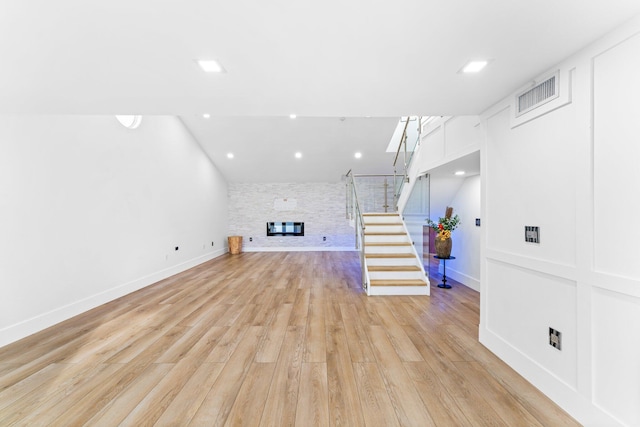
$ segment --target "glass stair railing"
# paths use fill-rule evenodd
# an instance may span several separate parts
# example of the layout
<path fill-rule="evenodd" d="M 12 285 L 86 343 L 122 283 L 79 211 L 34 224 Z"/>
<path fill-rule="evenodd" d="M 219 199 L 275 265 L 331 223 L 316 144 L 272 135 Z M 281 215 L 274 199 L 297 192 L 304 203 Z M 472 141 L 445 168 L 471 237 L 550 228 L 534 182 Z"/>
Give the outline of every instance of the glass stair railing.
<path fill-rule="evenodd" d="M 346 217 L 355 230 L 355 248 L 360 251 L 360 256 L 362 276 L 361 284 L 366 291 L 368 285 L 368 281 L 366 276 L 365 257 L 364 249 L 365 241 L 365 228 L 363 216 L 363 212 L 360 207 L 354 176 L 351 170 L 349 170 L 346 175 Z"/>
<path fill-rule="evenodd" d="M 420 141 L 422 118 L 415 116 L 408 116 L 400 120 L 405 122 L 404 128 L 393 164 L 395 181 L 395 186 L 394 198 L 397 202 L 399 198 L 405 183 L 408 183 L 409 179 L 408 171 L 417 147 Z"/>

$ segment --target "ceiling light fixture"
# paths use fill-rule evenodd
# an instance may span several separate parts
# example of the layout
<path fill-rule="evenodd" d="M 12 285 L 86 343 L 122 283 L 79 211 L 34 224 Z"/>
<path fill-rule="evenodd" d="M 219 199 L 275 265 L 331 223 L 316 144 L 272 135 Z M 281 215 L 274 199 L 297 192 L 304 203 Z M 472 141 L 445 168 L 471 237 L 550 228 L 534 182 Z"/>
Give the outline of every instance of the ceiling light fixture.
<path fill-rule="evenodd" d="M 219 62 L 215 60 L 196 60 L 197 64 L 201 67 L 202 70 L 208 73 L 223 73 L 226 71 L 225 70 Z"/>
<path fill-rule="evenodd" d="M 234 158 L 234 154 L 232 153 L 227 153 L 227 158 L 232 159 Z"/>
<path fill-rule="evenodd" d="M 356 159 L 360 159 L 362 157 L 362 153 L 360 152 L 356 152 L 354 155 L 354 156 Z"/>
<path fill-rule="evenodd" d="M 298 152 L 295 153 L 295 158 L 300 159 L 302 157 L 302 153 Z"/>
<path fill-rule="evenodd" d="M 488 60 L 479 60 L 477 61 L 470 61 L 463 67 L 461 71 L 464 73 L 476 73 L 480 71 L 488 64 Z"/>
<path fill-rule="evenodd" d="M 291 114 L 289 115 L 290 119 L 296 119 L 297 117 L 297 115 L 295 114 Z"/>
<path fill-rule="evenodd" d="M 460 176 L 465 175 L 466 172 L 462 170 L 458 171 L 457 170 L 454 174 L 457 176 Z"/>
<path fill-rule="evenodd" d="M 203 118 L 208 119 L 211 117 L 210 114 L 206 113 L 204 115 L 203 113 Z"/>
<path fill-rule="evenodd" d="M 140 124 L 142 119 L 142 115 L 116 115 L 116 118 L 120 124 L 127 128 L 132 129 L 136 129 Z"/>

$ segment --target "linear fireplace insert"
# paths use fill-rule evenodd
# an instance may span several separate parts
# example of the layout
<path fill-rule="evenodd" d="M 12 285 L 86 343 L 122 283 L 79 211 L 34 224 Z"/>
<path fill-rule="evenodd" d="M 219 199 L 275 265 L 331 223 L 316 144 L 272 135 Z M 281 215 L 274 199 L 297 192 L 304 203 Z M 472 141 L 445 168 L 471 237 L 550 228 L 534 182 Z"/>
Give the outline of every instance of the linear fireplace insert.
<path fill-rule="evenodd" d="M 304 222 L 267 222 L 267 236 L 304 236 Z"/>

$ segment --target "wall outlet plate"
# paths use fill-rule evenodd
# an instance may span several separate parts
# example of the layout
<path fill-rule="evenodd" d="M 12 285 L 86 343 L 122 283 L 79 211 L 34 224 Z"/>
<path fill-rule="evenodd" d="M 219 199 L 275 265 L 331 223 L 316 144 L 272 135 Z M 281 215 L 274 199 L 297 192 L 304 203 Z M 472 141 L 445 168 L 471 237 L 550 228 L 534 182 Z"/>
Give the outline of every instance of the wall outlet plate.
<path fill-rule="evenodd" d="M 553 347 L 559 350 L 561 350 L 561 332 L 558 331 L 550 327 L 549 328 L 549 344 Z"/>
<path fill-rule="evenodd" d="M 540 243 L 540 239 L 539 228 L 538 226 L 525 226 L 525 240 L 526 242 L 535 243 Z"/>

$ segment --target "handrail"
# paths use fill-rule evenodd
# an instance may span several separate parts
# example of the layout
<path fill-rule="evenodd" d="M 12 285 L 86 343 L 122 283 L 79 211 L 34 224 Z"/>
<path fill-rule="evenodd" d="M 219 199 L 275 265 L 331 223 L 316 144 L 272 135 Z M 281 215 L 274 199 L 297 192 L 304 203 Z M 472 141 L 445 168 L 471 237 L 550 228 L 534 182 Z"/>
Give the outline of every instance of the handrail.
<path fill-rule="evenodd" d="M 406 156 L 406 136 L 408 125 L 410 121 L 410 116 L 407 116 L 406 124 L 405 125 L 397 151 L 393 164 L 394 168 L 396 166 L 397 160 L 400 152 L 400 148 L 402 147 L 404 142 L 405 150 L 405 158 Z"/>
<path fill-rule="evenodd" d="M 396 192 L 396 175 L 389 173 L 374 173 L 366 174 L 351 174 L 354 183 L 354 189 L 355 187 L 355 178 L 389 178 L 393 178 L 393 209 L 396 210 L 398 206 L 398 198 Z M 385 212 L 387 212 L 387 208 L 389 208 L 386 190 L 385 190 L 384 199 L 384 203 L 383 207 L 385 208 Z M 385 180 L 385 189 L 386 187 L 387 183 L 386 179 Z"/>
<path fill-rule="evenodd" d="M 360 208 L 356 190 L 354 176 L 351 172 L 351 170 L 349 170 L 345 176 L 351 178 L 351 184 L 353 196 L 353 198 L 355 201 L 356 212 L 357 212 L 362 225 L 362 226 L 363 231 L 365 227 L 364 225 L 364 221 L 361 209 Z M 364 175 L 357 175 L 360 176 L 366 176 Z"/>
<path fill-rule="evenodd" d="M 361 283 L 364 289 L 367 290 L 366 270 L 364 253 L 365 247 L 365 228 L 364 218 L 359 203 L 354 177 L 350 169 L 345 176 L 350 184 L 352 197 L 355 202 L 355 206 L 354 206 L 357 216 L 355 223 L 355 245 L 356 249 L 360 249 L 361 271 Z M 360 243 L 360 248 L 358 248 L 358 240 Z M 359 226 L 357 225 L 359 220 Z"/>
<path fill-rule="evenodd" d="M 358 178 L 367 177 L 390 177 L 394 175 L 392 174 L 354 174 L 353 177 L 360 177 Z"/>
<path fill-rule="evenodd" d="M 412 161 L 414 152 L 417 147 L 412 147 L 412 152 L 408 157 L 407 152 L 408 126 L 412 116 L 407 116 L 405 124 L 401 138 L 393 164 L 394 172 L 394 189 L 398 191 L 394 193 L 394 200 L 397 210 L 397 203 L 404 184 L 409 182 L 408 171 L 409 165 Z M 398 186 L 397 180 L 399 176 L 397 172 L 397 161 L 402 148 L 404 152 L 404 158 L 402 176 L 402 180 Z M 421 117 L 416 117 L 418 128 L 418 143 L 420 137 Z"/>

